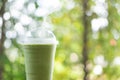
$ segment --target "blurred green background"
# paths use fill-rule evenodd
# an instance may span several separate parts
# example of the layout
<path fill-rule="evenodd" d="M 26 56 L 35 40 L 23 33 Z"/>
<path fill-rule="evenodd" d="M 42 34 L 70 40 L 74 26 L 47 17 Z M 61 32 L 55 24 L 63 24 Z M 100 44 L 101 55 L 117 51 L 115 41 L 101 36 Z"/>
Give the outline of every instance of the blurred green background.
<path fill-rule="evenodd" d="M 20 47 L 16 41 L 18 37 L 25 34 L 30 30 L 36 27 L 39 27 L 43 20 L 43 17 L 46 17 L 46 21 L 48 22 L 48 27 L 46 28 L 52 29 L 55 34 L 57 39 L 59 42 L 57 49 L 55 58 L 54 71 L 53 80 L 84 80 L 86 79 L 83 79 L 85 73 L 84 68 L 85 68 L 84 59 L 86 59 L 86 63 L 88 74 L 86 75 L 90 78 L 86 80 L 120 80 L 120 52 L 119 54 L 120 48 L 120 0 L 65 0 L 0 0 L 0 80 L 25 80 L 24 57 L 22 49 Z M 87 49 L 87 53 L 86 54 L 88 58 L 87 60 L 85 56 L 81 56 L 85 53 L 83 49 L 85 46 L 86 45 Z M 84 41 L 85 35 L 87 38 L 86 43 L 88 44 L 84 44 L 85 40 Z M 88 27 L 85 27 L 84 21 L 85 22 L 86 22 Z M 85 7 L 84 3 L 86 3 L 88 7 Z M 87 30 L 87 34 L 83 33 Z"/>

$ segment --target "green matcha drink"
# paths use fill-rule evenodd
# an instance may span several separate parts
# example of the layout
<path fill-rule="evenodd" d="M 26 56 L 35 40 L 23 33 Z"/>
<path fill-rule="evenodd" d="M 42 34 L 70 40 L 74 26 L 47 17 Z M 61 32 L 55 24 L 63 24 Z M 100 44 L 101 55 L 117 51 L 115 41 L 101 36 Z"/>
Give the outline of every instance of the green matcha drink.
<path fill-rule="evenodd" d="M 34 29 L 30 30 L 24 35 L 20 37 L 18 41 L 22 46 L 23 51 L 24 49 L 25 64 L 26 80 L 52 80 L 53 72 L 54 61 L 56 46 L 58 42 L 57 41 L 55 36 L 52 31 L 48 30 L 46 27 L 46 22 L 43 22 L 42 26 L 38 27 L 37 27 Z"/>
<path fill-rule="evenodd" d="M 27 80 L 52 80 L 53 67 L 54 61 L 55 52 L 56 48 L 56 44 L 32 44 L 28 43 L 30 44 L 24 44 L 23 46 L 25 59 L 25 63 L 26 75 Z"/>

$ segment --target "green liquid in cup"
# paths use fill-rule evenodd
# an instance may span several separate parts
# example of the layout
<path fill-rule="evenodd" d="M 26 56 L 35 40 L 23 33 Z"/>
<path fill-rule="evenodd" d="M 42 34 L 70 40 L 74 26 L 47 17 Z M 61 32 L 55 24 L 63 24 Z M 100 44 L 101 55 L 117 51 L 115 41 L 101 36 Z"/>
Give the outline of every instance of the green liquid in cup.
<path fill-rule="evenodd" d="M 23 45 L 25 60 L 25 64 L 26 76 L 27 80 L 52 80 L 53 69 L 54 59 L 55 52 L 56 46 L 56 44 L 27 44 Z"/>

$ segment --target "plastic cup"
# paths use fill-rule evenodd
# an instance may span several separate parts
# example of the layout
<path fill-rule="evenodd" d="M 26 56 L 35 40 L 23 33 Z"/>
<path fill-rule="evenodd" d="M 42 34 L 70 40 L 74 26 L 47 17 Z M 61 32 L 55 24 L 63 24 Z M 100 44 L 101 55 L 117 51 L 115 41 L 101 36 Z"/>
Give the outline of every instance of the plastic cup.
<path fill-rule="evenodd" d="M 57 43 L 56 39 L 54 35 L 51 31 L 43 30 L 39 30 L 41 31 L 37 30 L 37 31 L 35 30 L 32 31 L 28 33 L 30 34 L 22 38 L 20 42 L 21 42 L 22 47 L 24 51 L 25 63 L 25 64 L 26 80 L 52 80 L 53 72 L 54 60 L 56 47 Z"/>

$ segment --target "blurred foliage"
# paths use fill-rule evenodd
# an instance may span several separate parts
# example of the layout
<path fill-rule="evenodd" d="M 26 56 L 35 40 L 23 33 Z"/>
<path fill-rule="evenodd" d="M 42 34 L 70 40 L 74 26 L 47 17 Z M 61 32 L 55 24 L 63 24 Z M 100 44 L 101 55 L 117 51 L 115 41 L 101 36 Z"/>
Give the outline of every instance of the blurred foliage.
<path fill-rule="evenodd" d="M 95 19 L 100 18 L 106 18 L 108 22 L 108 25 L 96 31 L 92 30 L 92 27 L 91 28 L 89 36 L 89 54 L 88 68 L 90 72 L 89 76 L 91 80 L 120 80 L 120 53 L 119 55 L 120 49 L 120 19 L 120 1 L 118 0 L 90 0 L 89 3 L 89 7 L 88 14 L 87 12 L 88 18 L 91 22 L 89 22 L 89 26 L 92 26 L 92 20 Z M 59 42 L 57 49 L 55 58 L 54 73 L 53 80 L 83 80 L 84 72 L 83 73 L 82 54 L 82 40 L 83 42 L 82 36 L 83 32 L 82 17 L 83 13 L 82 6 L 82 0 L 60 0 L 60 1 L 62 5 L 61 9 L 57 11 L 53 11 L 47 18 L 50 23 L 52 23 L 53 29 L 54 32 Z M 20 47 L 17 43 L 16 40 L 18 37 L 18 35 L 22 34 L 21 30 L 25 30 L 22 32 L 26 32 L 30 27 L 34 28 L 34 24 L 36 27 L 37 23 L 32 22 L 34 23 L 32 25 L 30 21 L 26 24 L 20 20 L 24 20 L 20 18 L 23 16 L 26 17 L 30 17 L 35 21 L 42 22 L 42 17 L 38 16 L 37 16 L 33 13 L 41 6 L 38 4 L 38 0 L 29 0 L 31 1 L 25 0 L 9 0 L 6 4 L 6 13 L 4 14 L 9 15 L 5 18 L 6 20 L 6 39 L 4 44 L 6 57 L 8 58 L 8 60 L 4 60 L 5 66 L 4 64 L 5 69 L 4 76 L 4 80 L 25 80 L 24 59 L 23 53 Z M 106 10 L 108 14 L 106 17 L 103 17 L 106 15 L 104 14 L 95 12 L 93 9 L 97 4 L 97 3 L 104 1 L 103 5 L 106 5 Z M 36 9 L 30 12 L 29 8 L 28 7 L 31 3 L 33 9 L 34 5 Z M 0 0 L 0 8 L 2 4 L 2 0 Z M 19 4 L 20 1 L 25 3 L 24 4 L 20 3 Z M 16 15 L 12 13 L 16 11 Z M 16 7 L 12 5 L 17 4 Z M 10 18 L 6 18 L 10 16 Z"/>

